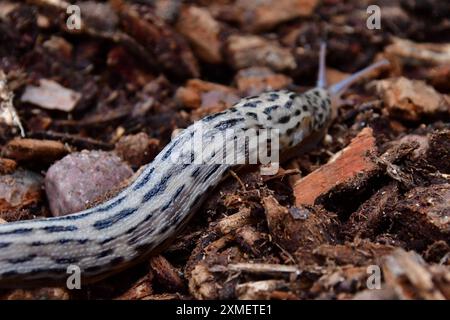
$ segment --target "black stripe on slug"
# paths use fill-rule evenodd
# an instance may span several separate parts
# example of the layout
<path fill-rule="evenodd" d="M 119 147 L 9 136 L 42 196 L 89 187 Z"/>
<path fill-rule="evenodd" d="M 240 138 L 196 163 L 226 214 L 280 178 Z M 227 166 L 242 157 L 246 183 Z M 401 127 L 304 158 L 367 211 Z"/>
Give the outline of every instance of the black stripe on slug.
<path fill-rule="evenodd" d="M 5 248 L 11 245 L 11 243 L 4 242 L 0 242 L 0 248 Z"/>
<path fill-rule="evenodd" d="M 293 100 L 289 100 L 285 103 L 284 107 L 288 109 L 289 109 L 291 108 L 293 104 Z"/>
<path fill-rule="evenodd" d="M 169 201 L 159 209 L 161 210 L 159 211 L 164 211 L 168 209 L 170 207 L 171 203 L 171 201 Z"/>
<path fill-rule="evenodd" d="M 149 213 L 143 221 L 144 222 L 146 222 L 150 220 L 153 216 L 153 215 L 151 212 L 150 215 Z"/>
<path fill-rule="evenodd" d="M 197 167 L 192 171 L 191 176 L 192 177 L 194 178 L 198 176 L 200 170 L 200 166 Z"/>
<path fill-rule="evenodd" d="M 263 113 L 267 114 L 268 115 L 274 110 L 278 109 L 281 106 L 277 105 L 274 105 L 270 106 L 264 109 Z"/>
<path fill-rule="evenodd" d="M 211 176 L 212 175 L 218 170 L 221 165 L 219 164 L 214 164 L 216 165 L 212 165 L 212 167 L 208 173 L 203 179 L 203 183 L 207 181 Z"/>
<path fill-rule="evenodd" d="M 258 117 L 256 113 L 252 112 L 247 112 L 246 115 L 256 120 L 258 119 Z"/>
<path fill-rule="evenodd" d="M 143 187 L 143 186 L 147 184 L 147 183 L 150 179 L 155 169 L 153 166 L 141 179 L 133 188 L 133 191 L 136 191 Z"/>
<path fill-rule="evenodd" d="M 162 207 L 161 206 L 161 211 L 165 211 L 168 207 L 169 208 L 172 203 L 174 203 L 177 198 L 181 193 L 185 186 L 186 185 L 182 185 L 176 190 L 172 198 Z"/>
<path fill-rule="evenodd" d="M 21 228 L 13 230 L 10 231 L 0 232 L 0 236 L 3 235 L 7 235 L 24 234 L 29 233 L 33 231 L 33 229 L 31 228 Z"/>
<path fill-rule="evenodd" d="M 94 228 L 98 230 L 102 230 L 103 229 L 108 228 L 115 224 L 121 220 L 131 215 L 136 212 L 139 208 L 128 208 L 122 210 L 116 214 L 112 216 L 105 219 L 96 221 L 93 225 Z"/>
<path fill-rule="evenodd" d="M 73 225 L 68 225 L 70 226 L 47 226 L 40 229 L 43 230 L 49 233 L 66 232 L 68 232 L 78 230 L 78 228 L 77 227 Z"/>
<path fill-rule="evenodd" d="M 275 101 L 278 99 L 279 99 L 279 94 L 277 93 L 270 93 L 269 96 L 268 101 L 274 102 Z"/>
<path fill-rule="evenodd" d="M 227 113 L 228 112 L 224 111 L 222 112 L 218 112 L 207 116 L 202 119 L 203 122 L 209 122 L 214 119 L 218 117 Z"/>
<path fill-rule="evenodd" d="M 254 101 L 255 102 L 249 102 L 245 103 L 242 107 L 255 108 L 256 108 L 258 103 Z"/>
<path fill-rule="evenodd" d="M 33 241 L 31 244 L 31 246 L 35 247 L 38 246 L 46 245 L 46 243 L 39 241 Z"/>
<path fill-rule="evenodd" d="M 175 201 L 179 195 L 180 195 L 182 191 L 185 187 L 185 185 L 181 185 L 183 186 L 178 187 L 173 196 L 171 200 L 171 201 Z"/>
<path fill-rule="evenodd" d="M 234 127 L 236 124 L 242 122 L 246 120 L 243 118 L 234 118 L 232 119 L 225 120 L 220 122 L 213 127 L 216 129 L 223 130 Z"/>
<path fill-rule="evenodd" d="M 108 249 L 106 250 L 105 250 L 99 253 L 96 257 L 99 259 L 107 256 L 112 254 L 115 251 L 112 249 Z"/>
<path fill-rule="evenodd" d="M 171 154 L 173 150 L 179 143 L 180 142 L 180 138 L 176 139 L 171 141 L 169 146 L 162 157 L 162 160 L 166 160 Z"/>
<path fill-rule="evenodd" d="M 7 259 L 8 263 L 13 264 L 18 264 L 28 262 L 33 260 L 38 255 L 32 254 L 24 257 L 12 259 Z"/>
<path fill-rule="evenodd" d="M 132 246 L 142 237 L 140 236 L 135 236 L 131 238 L 130 238 L 127 243 L 128 245 Z"/>
<path fill-rule="evenodd" d="M 109 211 L 109 210 L 114 208 L 122 203 L 126 198 L 126 196 L 120 196 L 122 197 L 118 198 L 112 202 L 104 206 L 101 206 L 98 210 L 97 208 L 96 212 L 100 212 Z"/>
<path fill-rule="evenodd" d="M 135 226 L 130 228 L 124 233 L 126 234 L 130 234 L 137 230 L 138 226 Z"/>
<path fill-rule="evenodd" d="M 110 237 L 108 238 L 103 240 L 98 243 L 101 245 L 103 245 L 110 242 L 114 240 L 116 238 Z"/>
<path fill-rule="evenodd" d="M 79 262 L 79 259 L 75 258 L 56 258 L 52 260 L 57 264 L 70 264 Z"/>
<path fill-rule="evenodd" d="M 143 198 L 143 202 L 146 202 L 152 199 L 153 197 L 162 192 L 165 191 L 168 182 L 172 175 L 172 173 L 170 173 L 168 174 L 162 178 L 160 182 L 156 184 L 153 188 L 146 193 Z"/>
<path fill-rule="evenodd" d="M 278 123 L 283 124 L 288 123 L 290 120 L 290 116 L 289 115 L 281 117 L 278 121 Z"/>
<path fill-rule="evenodd" d="M 60 239 L 55 242 L 62 245 L 69 243 L 75 243 L 73 242 L 80 244 L 84 244 L 88 242 L 90 240 L 88 239 Z"/>

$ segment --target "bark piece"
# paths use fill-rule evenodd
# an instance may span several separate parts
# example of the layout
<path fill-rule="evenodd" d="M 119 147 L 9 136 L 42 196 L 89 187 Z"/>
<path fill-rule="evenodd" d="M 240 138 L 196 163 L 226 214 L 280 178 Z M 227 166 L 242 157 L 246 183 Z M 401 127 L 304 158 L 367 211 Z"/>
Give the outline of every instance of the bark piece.
<path fill-rule="evenodd" d="M 50 140 L 24 139 L 16 138 L 8 142 L 8 143 L 3 150 L 3 156 L 19 161 L 34 161 L 44 163 L 51 163 L 61 158 L 69 152 L 68 148 L 62 143 L 58 141 Z"/>
<path fill-rule="evenodd" d="M 410 80 L 401 76 L 400 78 L 381 80 L 375 81 L 374 85 L 377 92 L 383 99 L 387 111 L 391 116 L 408 121 L 420 121 L 423 116 L 431 117 L 446 113 L 450 114 L 450 98 L 437 92 L 434 88 L 425 84 L 425 82 L 416 80 Z"/>
<path fill-rule="evenodd" d="M 129 4 L 121 0 L 111 0 L 112 6 L 119 16 L 120 23 L 125 32 L 145 48 L 149 57 L 155 62 L 155 66 L 163 70 L 171 75 L 181 79 L 197 77 L 199 76 L 198 64 L 192 52 L 182 37 L 173 31 L 163 20 L 159 18 L 153 13 L 136 4 Z"/>
<path fill-rule="evenodd" d="M 242 28 L 254 32 L 269 30 L 279 24 L 300 17 L 306 17 L 311 15 L 318 3 L 318 0 L 279 0 L 257 1 L 238 0 L 234 7 L 234 11 Z"/>
<path fill-rule="evenodd" d="M 399 236 L 412 247 L 418 250 L 425 249 L 426 245 L 435 241 L 443 240 L 450 244 L 450 184 L 440 184 L 438 185 L 432 185 L 428 187 L 416 187 L 405 194 L 405 199 L 397 204 L 394 210 L 395 220 L 397 224 Z"/>
<path fill-rule="evenodd" d="M 445 297 L 438 287 L 434 283 L 433 274 L 430 272 L 429 268 L 420 256 L 413 251 L 407 252 L 402 249 L 398 249 L 391 255 L 386 257 L 383 266 L 383 271 L 386 284 L 394 288 L 398 296 L 402 299 L 420 299 L 443 300 Z M 449 272 L 447 268 L 447 277 L 449 276 Z M 448 287 L 448 277 L 447 279 L 447 289 Z"/>
<path fill-rule="evenodd" d="M 354 293 L 367 288 L 366 281 L 368 276 L 366 267 L 357 267 L 350 265 L 334 268 L 327 270 L 325 274 L 316 281 L 311 288 L 310 292 L 319 298 L 328 299 L 332 298 L 345 299 L 352 298 Z"/>
<path fill-rule="evenodd" d="M 391 44 L 385 47 L 384 52 L 387 57 L 397 59 L 404 64 L 405 62 L 422 65 L 437 65 L 450 64 L 450 44 L 446 43 L 441 44 L 437 43 L 417 43 L 410 40 L 394 37 Z"/>
<path fill-rule="evenodd" d="M 299 206 L 303 204 L 309 205 L 314 204 L 318 197 L 326 197 L 326 194 L 336 187 L 345 184 L 360 185 L 370 177 L 376 171 L 377 165 L 371 160 L 370 155 L 376 153 L 375 139 L 370 128 L 365 128 L 351 141 L 350 145 L 345 148 L 339 153 L 332 158 L 329 162 L 300 180 L 294 186 L 294 192 L 296 199 L 296 205 Z"/>
<path fill-rule="evenodd" d="M 194 6 L 187 6 L 182 9 L 176 25 L 177 31 L 185 37 L 191 44 L 195 52 L 200 58 L 209 63 L 217 64 L 222 62 L 222 57 L 221 50 L 222 44 L 219 38 L 220 34 L 220 25 L 206 9 Z"/>
<path fill-rule="evenodd" d="M 275 198 L 271 196 L 266 196 L 262 201 L 266 213 L 266 217 L 270 232 L 276 242 L 289 252 L 293 252 L 299 248 L 308 249 L 329 242 L 333 237 L 333 227 L 336 222 L 330 214 L 321 210 L 314 210 L 301 206 L 288 208 L 281 206 Z"/>
<path fill-rule="evenodd" d="M 4 158 L 0 158 L 0 174 L 9 174 L 13 173 L 16 169 L 17 168 L 17 164 L 16 161 L 9 159 Z"/>
<path fill-rule="evenodd" d="M 235 214 L 226 217 L 220 220 L 217 224 L 216 228 L 224 235 L 236 230 L 248 224 L 252 221 L 251 216 L 251 212 L 250 208 L 245 207 Z"/>
<path fill-rule="evenodd" d="M 19 220 L 21 214 L 20 210 L 27 207 L 35 205 L 42 201 L 42 188 L 43 178 L 39 175 L 33 172 L 20 169 L 11 174 L 1 175 L 0 178 L 0 214 L 4 217 L 11 221 Z M 6 214 L 9 210 L 11 213 Z"/>
<path fill-rule="evenodd" d="M 155 275 L 155 280 L 160 284 L 169 292 L 173 292 L 182 291 L 185 287 L 183 282 L 179 275 L 178 271 L 175 268 L 167 259 L 160 255 L 150 258 L 150 266 L 152 270 Z"/>
<path fill-rule="evenodd" d="M 147 298 L 153 294 L 152 282 L 153 278 L 150 274 L 148 274 L 140 279 L 129 289 L 126 292 L 115 298 L 117 300 L 141 300 Z"/>
<path fill-rule="evenodd" d="M 249 36 L 233 35 L 227 39 L 227 49 L 230 59 L 229 63 L 237 70 L 254 66 L 265 66 L 270 68 L 275 71 L 291 70 L 296 68 L 297 65 L 294 57 L 289 50 L 280 46 L 277 42 L 269 41 L 262 37 L 250 35 Z"/>
<path fill-rule="evenodd" d="M 320 259 L 328 262 L 332 261 L 338 265 L 346 265 L 363 266 L 380 262 L 382 257 L 391 253 L 396 248 L 392 246 L 380 244 L 364 240 L 360 240 L 352 243 L 346 243 L 342 245 L 336 245 L 324 244 L 320 246 L 313 251 L 314 255 Z"/>

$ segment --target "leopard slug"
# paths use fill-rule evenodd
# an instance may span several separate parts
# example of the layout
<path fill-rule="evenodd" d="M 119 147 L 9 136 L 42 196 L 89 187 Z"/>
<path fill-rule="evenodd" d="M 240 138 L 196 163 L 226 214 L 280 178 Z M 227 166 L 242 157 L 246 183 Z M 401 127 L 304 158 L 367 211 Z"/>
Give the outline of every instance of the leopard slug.
<path fill-rule="evenodd" d="M 68 276 L 67 269 L 69 265 L 77 265 L 82 272 L 83 281 L 92 282 L 124 268 L 149 255 L 157 248 L 175 235 L 201 204 L 210 190 L 218 184 L 232 164 L 214 163 L 215 152 L 221 148 L 212 138 L 231 128 L 238 136 L 251 130 L 277 129 L 279 133 L 279 145 L 281 151 L 300 145 L 303 140 L 325 128 L 330 121 L 332 112 L 332 98 L 337 97 L 349 86 L 364 74 L 387 63 L 383 61 L 374 64 L 327 89 L 325 83 L 325 46 L 321 45 L 319 73 L 317 87 L 301 94 L 285 90 L 268 92 L 245 98 L 225 111 L 209 115 L 191 125 L 172 140 L 142 172 L 134 182 L 110 200 L 95 207 L 65 216 L 7 223 L 0 225 L 0 286 L 25 286 L 36 282 L 41 283 L 64 281 Z M 188 146 L 196 132 L 202 129 L 202 137 L 207 142 L 203 151 L 207 154 L 205 164 L 186 161 L 170 161 L 174 154 L 178 154 L 178 160 L 190 160 L 193 155 Z M 231 138 L 221 142 L 229 143 Z M 250 153 L 256 152 L 253 148 Z"/>

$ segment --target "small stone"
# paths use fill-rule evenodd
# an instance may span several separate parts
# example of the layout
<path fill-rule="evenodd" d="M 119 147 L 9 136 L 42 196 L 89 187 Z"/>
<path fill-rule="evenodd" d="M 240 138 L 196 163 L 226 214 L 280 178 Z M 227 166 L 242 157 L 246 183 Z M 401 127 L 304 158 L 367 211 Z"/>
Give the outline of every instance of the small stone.
<path fill-rule="evenodd" d="M 127 162 L 133 167 L 137 168 L 141 166 L 150 162 L 156 155 L 159 149 L 159 139 L 150 138 L 146 133 L 142 132 L 135 135 L 127 135 L 120 138 L 115 147 L 115 153 L 122 159 Z"/>
<path fill-rule="evenodd" d="M 220 25 L 212 16 L 208 10 L 193 6 L 187 6 L 181 10 L 181 13 L 176 26 L 177 30 L 189 41 L 192 46 L 195 53 L 201 58 L 208 63 L 217 64 L 222 62 L 221 49 L 222 45 L 219 39 L 220 31 Z"/>
<path fill-rule="evenodd" d="M 51 211 L 54 216 L 60 216 L 83 210 L 93 201 L 118 185 L 133 174 L 131 168 L 116 155 L 106 152 L 93 150 L 74 153 L 68 155 L 51 166 L 47 172 L 45 179 L 45 188 Z"/>
<path fill-rule="evenodd" d="M 0 212 L 10 211 L 12 210 L 17 211 L 26 207 L 39 203 L 42 199 L 42 185 L 43 179 L 40 175 L 30 171 L 20 169 L 10 174 L 0 175 Z M 7 220 L 18 220 L 13 218 Z"/>
<path fill-rule="evenodd" d="M 21 101 L 30 103 L 45 109 L 56 110 L 67 112 L 71 112 L 75 107 L 81 98 L 81 94 L 70 89 L 64 87 L 55 81 L 46 79 L 41 79 L 38 86 L 28 85 L 21 97 Z"/>
<path fill-rule="evenodd" d="M 275 41 L 269 41 L 262 37 L 252 35 L 248 36 L 232 35 L 227 39 L 227 48 L 230 58 L 229 64 L 237 70 L 253 66 L 265 66 L 275 71 L 282 71 L 295 69 L 297 65 L 295 59 L 290 50 L 281 46 Z"/>
<path fill-rule="evenodd" d="M 3 150 L 3 156 L 19 161 L 35 161 L 43 163 L 51 163 L 59 159 L 69 152 L 67 147 L 62 143 L 58 141 L 48 140 L 26 139 L 16 138 L 8 142 L 8 143 Z"/>

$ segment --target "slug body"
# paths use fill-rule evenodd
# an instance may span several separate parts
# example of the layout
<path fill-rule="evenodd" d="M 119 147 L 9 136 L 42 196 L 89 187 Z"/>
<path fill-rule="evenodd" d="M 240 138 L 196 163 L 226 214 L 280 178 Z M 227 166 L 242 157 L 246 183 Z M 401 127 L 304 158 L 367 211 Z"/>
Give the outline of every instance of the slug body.
<path fill-rule="evenodd" d="M 159 246 L 175 235 L 199 206 L 207 195 L 209 190 L 217 185 L 233 164 L 215 163 L 215 159 L 224 142 L 228 144 L 233 139 L 239 139 L 252 129 L 279 129 L 279 143 L 281 151 L 294 147 L 308 137 L 327 127 L 331 117 L 331 101 L 330 90 L 318 87 L 301 94 L 285 91 L 271 92 L 243 99 L 226 111 L 210 115 L 195 123 L 176 136 L 144 170 L 133 183 L 109 201 L 90 209 L 66 216 L 10 223 L 0 225 L 0 286 L 17 286 L 40 283 L 63 281 L 68 277 L 67 268 L 71 265 L 79 266 L 84 281 L 92 281 L 123 268 L 150 254 Z M 202 150 L 204 159 L 203 163 L 188 161 L 196 156 L 190 147 L 192 138 L 200 128 L 205 146 Z M 214 137 L 222 135 L 225 130 L 233 130 L 235 137 L 227 138 L 220 145 L 214 141 Z M 256 153 L 255 148 L 246 153 Z M 175 153 L 178 160 L 173 160 Z"/>

